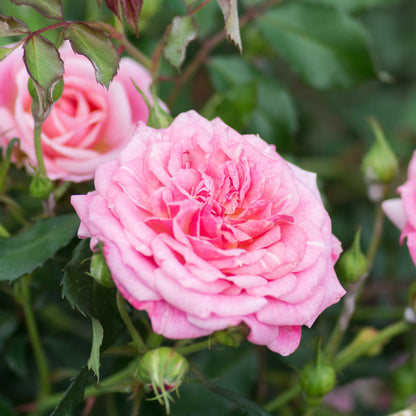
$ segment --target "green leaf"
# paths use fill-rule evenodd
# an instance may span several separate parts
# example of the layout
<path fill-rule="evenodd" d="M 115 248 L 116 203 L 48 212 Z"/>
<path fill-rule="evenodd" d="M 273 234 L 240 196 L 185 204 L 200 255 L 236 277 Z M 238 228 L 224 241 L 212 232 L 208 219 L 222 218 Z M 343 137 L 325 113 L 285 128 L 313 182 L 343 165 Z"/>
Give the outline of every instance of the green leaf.
<path fill-rule="evenodd" d="M 341 9 L 347 11 L 352 12 L 356 12 L 372 8 L 383 6 L 395 5 L 403 0 L 344 0 L 340 1 L 328 0 L 309 0 L 307 1 L 313 4 L 321 4 Z"/>
<path fill-rule="evenodd" d="M 33 7 L 46 17 L 58 19 L 62 18 L 62 5 L 60 0 L 11 0 L 11 2 L 17 5 L 27 5 Z"/>
<path fill-rule="evenodd" d="M 45 38 L 39 35 L 34 35 L 27 40 L 24 45 L 24 59 L 26 67 L 30 76 L 44 91 L 49 91 L 62 77 L 64 72 L 63 63 L 54 44 Z"/>
<path fill-rule="evenodd" d="M 238 85 L 246 84 L 254 80 L 258 75 L 258 71 L 253 68 L 248 62 L 238 57 L 232 56 L 215 56 L 210 59 L 208 63 L 211 78 L 214 85 L 217 90 L 226 92 L 228 89 Z"/>
<path fill-rule="evenodd" d="M 69 416 L 73 415 L 76 409 L 84 400 L 84 392 L 88 382 L 89 376 L 88 370 L 86 366 L 81 369 L 79 374 L 74 378 L 69 387 L 66 391 L 62 399 L 54 410 L 50 416 Z"/>
<path fill-rule="evenodd" d="M 9 54 L 15 50 L 17 46 L 15 47 L 10 48 L 6 47 L 0 47 L 0 61 L 1 61 L 6 58 Z"/>
<path fill-rule="evenodd" d="M 15 331 L 17 329 L 19 321 L 18 318 L 14 312 L 6 311 L 0 311 L 0 351 L 2 350 L 5 342 Z"/>
<path fill-rule="evenodd" d="M 37 221 L 33 227 L 26 231 L 8 238 L 0 238 L 0 281 L 12 281 L 25 274 L 31 273 L 36 268 L 44 263 L 53 256 L 59 249 L 67 244 L 72 239 L 76 232 L 79 225 L 79 221 L 77 216 L 73 214 L 69 214 L 51 218 L 45 219 Z"/>
<path fill-rule="evenodd" d="M 227 36 L 227 38 L 237 46 L 240 52 L 242 52 L 242 46 L 239 25 L 238 11 L 237 4 L 237 0 L 217 0 L 223 13 L 225 22 L 225 29 Z"/>
<path fill-rule="evenodd" d="M 74 250 L 72 258 L 65 268 L 64 276 L 62 282 L 62 294 L 68 301 L 72 307 L 78 309 L 84 316 L 87 315 L 98 320 L 104 329 L 104 336 L 102 348 L 105 349 L 115 341 L 123 327 L 121 322 L 116 303 L 116 290 L 113 288 L 107 288 L 96 282 L 91 276 L 87 275 L 89 268 L 89 263 L 84 260 L 91 257 L 91 252 L 88 247 L 88 240 L 82 240 Z"/>
<path fill-rule="evenodd" d="M 308 83 L 317 89 L 327 89 L 337 87 L 347 88 L 374 77 L 376 74 L 369 51 L 366 33 L 361 24 L 356 20 L 341 11 L 328 7 L 302 2 L 285 2 L 257 20 L 258 26 L 275 50 L 286 59 L 295 71 Z"/>
<path fill-rule="evenodd" d="M 97 81 L 108 88 L 109 84 L 117 72 L 119 61 L 119 56 L 117 50 L 107 34 L 101 30 L 93 28 L 84 23 L 73 22 L 69 24 L 65 30 L 65 38 L 69 40 L 74 51 L 87 57 L 91 62 L 94 67 Z"/>
<path fill-rule="evenodd" d="M 26 34 L 30 33 L 30 30 L 26 24 L 22 21 L 18 19 L 11 16 L 6 16 L 0 15 L 0 37 L 4 37 L 11 36 Z"/>
<path fill-rule="evenodd" d="M 5 398 L 2 396 L 0 396 L 0 415 L 5 416 L 15 416 L 16 414 L 11 403 Z"/>
<path fill-rule="evenodd" d="M 271 416 L 269 413 L 256 403 L 237 393 L 227 389 L 217 386 L 210 381 L 205 375 L 193 369 L 193 371 L 202 383 L 210 390 L 216 394 L 230 401 L 236 405 L 245 413 L 251 416 Z"/>
<path fill-rule="evenodd" d="M 100 353 L 100 348 L 102 344 L 104 331 L 102 326 L 98 320 L 94 318 L 92 318 L 93 337 L 90 357 L 87 364 L 89 369 L 92 369 L 97 378 L 97 381 L 99 381 Z"/>
<path fill-rule="evenodd" d="M 293 136 L 298 126 L 297 111 L 292 98 L 285 88 L 272 78 L 267 78 L 263 77 L 258 79 L 257 86 L 257 103 L 248 126 L 247 130 L 259 134 L 262 138 L 270 143 L 274 143 L 281 151 L 290 148 L 290 140 Z"/>
<path fill-rule="evenodd" d="M 163 50 L 164 55 L 168 62 L 178 70 L 181 66 L 185 58 L 187 45 L 196 38 L 198 30 L 196 23 L 190 16 L 176 16 L 173 20 L 166 33 L 165 38 L 166 43 Z"/>
<path fill-rule="evenodd" d="M 13 338 L 8 344 L 6 350 L 4 354 L 4 359 L 9 368 L 15 373 L 22 379 L 26 379 L 28 371 L 26 360 L 26 356 L 27 338 L 25 335 L 20 335 Z"/>
<path fill-rule="evenodd" d="M 38 35 L 32 35 L 24 44 L 24 61 L 28 72 L 33 82 L 37 95 L 37 99 L 32 102 L 32 112 L 36 121 L 44 121 L 49 113 L 53 102 L 53 90 L 55 85 L 62 79 L 64 71 L 63 62 L 54 44 L 42 36 Z"/>

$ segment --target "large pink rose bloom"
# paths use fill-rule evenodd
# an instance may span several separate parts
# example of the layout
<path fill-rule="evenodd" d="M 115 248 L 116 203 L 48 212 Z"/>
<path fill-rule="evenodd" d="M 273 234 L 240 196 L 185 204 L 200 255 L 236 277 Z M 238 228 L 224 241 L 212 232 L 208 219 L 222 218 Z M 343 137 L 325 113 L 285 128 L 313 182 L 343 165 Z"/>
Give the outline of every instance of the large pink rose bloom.
<path fill-rule="evenodd" d="M 402 197 L 384 201 L 382 204 L 383 210 L 390 219 L 401 231 L 401 243 L 406 237 L 409 251 L 414 263 L 416 264 L 416 152 L 414 152 L 408 168 L 408 180 L 403 185 L 398 188 L 398 193 Z"/>
<path fill-rule="evenodd" d="M 250 329 L 249 340 L 285 355 L 292 353 L 299 344 L 302 325 L 310 326 L 324 309 L 338 301 L 345 292 L 338 282 L 333 266 L 341 251 L 339 242 L 331 233 L 331 222 L 323 206 L 315 181 L 315 174 L 304 171 L 283 160 L 272 147 L 255 135 L 240 135 L 217 118 L 210 122 L 192 111 L 178 116 L 168 128 L 157 130 L 139 125 L 130 143 L 117 159 L 99 166 L 95 178 L 96 191 L 72 197 L 72 203 L 81 219 L 79 238 L 91 238 L 91 247 L 102 241 L 104 254 L 116 285 L 126 299 L 136 308 L 148 312 L 155 332 L 174 339 L 199 337 L 244 322 Z"/>
<path fill-rule="evenodd" d="M 100 163 L 113 158 L 125 147 L 137 121 L 147 121 L 148 115 L 147 106 L 131 80 L 135 82 L 150 99 L 149 87 L 151 83 L 151 76 L 142 66 L 128 58 L 121 59 L 119 70 L 108 90 L 96 82 L 94 68 L 88 59 L 73 52 L 68 42 L 59 50 L 65 67 L 64 81 L 65 85 L 62 96 L 55 104 L 43 127 L 42 144 L 47 174 L 51 180 L 61 179 L 78 182 L 92 179 L 96 168 Z M 0 145 L 6 147 L 9 140 L 13 137 L 20 138 L 20 150 L 26 154 L 24 162 L 27 167 L 37 166 L 33 141 L 33 118 L 31 112 L 31 98 L 27 90 L 28 75 L 22 59 L 23 51 L 20 47 L 0 64 Z"/>

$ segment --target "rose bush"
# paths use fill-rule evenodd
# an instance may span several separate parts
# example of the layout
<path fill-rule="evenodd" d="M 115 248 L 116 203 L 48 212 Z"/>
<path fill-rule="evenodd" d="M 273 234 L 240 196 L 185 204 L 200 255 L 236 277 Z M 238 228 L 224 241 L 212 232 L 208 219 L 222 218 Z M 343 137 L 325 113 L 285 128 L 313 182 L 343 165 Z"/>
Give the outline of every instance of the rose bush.
<path fill-rule="evenodd" d="M 142 97 L 133 84 L 132 79 L 151 100 L 149 89 L 151 77 L 147 70 L 130 58 L 122 58 L 118 72 L 108 90 L 96 82 L 94 68 L 86 57 L 73 53 L 69 43 L 65 43 L 59 50 L 64 63 L 64 90 L 61 97 L 55 104 L 43 126 L 42 135 L 42 145 L 47 174 L 51 180 L 61 179 L 78 182 L 92 179 L 96 168 L 100 163 L 113 158 L 124 148 L 137 121 L 147 121 L 148 109 Z M 22 48 L 18 48 L 4 61 L 0 62 L 0 145 L 6 147 L 9 140 L 13 137 L 20 138 L 20 150 L 24 153 L 23 160 L 26 166 L 36 166 L 33 133 L 33 118 L 31 112 L 32 99 L 27 91 L 28 77 L 22 58 L 23 53 Z"/>
<path fill-rule="evenodd" d="M 292 353 L 299 344 L 302 325 L 310 326 L 325 308 L 338 301 L 344 292 L 336 277 L 333 266 L 341 251 L 340 242 L 332 235 L 330 219 L 322 204 L 313 173 L 307 172 L 283 160 L 271 146 L 255 135 L 240 135 L 218 119 L 208 121 L 193 111 L 179 115 L 166 129 L 155 130 L 140 123 L 130 143 L 117 158 L 98 166 L 95 177 L 95 192 L 72 196 L 72 203 L 81 220 L 79 238 L 91 238 L 91 248 L 102 242 L 105 257 L 116 285 L 126 299 L 136 308 L 148 312 L 154 331 L 169 338 L 195 338 L 244 322 L 250 329 L 249 340 L 285 355 Z"/>
<path fill-rule="evenodd" d="M 409 251 L 414 263 L 416 264 L 416 152 L 414 152 L 408 168 L 408 180 L 401 186 L 397 190 L 401 197 L 384 201 L 382 204 L 383 210 L 390 219 L 401 231 L 400 241 L 403 242 L 406 237 Z"/>

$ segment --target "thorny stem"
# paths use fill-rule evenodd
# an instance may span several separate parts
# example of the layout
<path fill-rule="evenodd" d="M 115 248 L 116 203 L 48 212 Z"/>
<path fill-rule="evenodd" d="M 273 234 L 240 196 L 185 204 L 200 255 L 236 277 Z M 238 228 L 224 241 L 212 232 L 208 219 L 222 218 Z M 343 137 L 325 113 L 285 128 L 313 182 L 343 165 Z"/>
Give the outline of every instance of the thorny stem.
<path fill-rule="evenodd" d="M 135 344 L 139 351 L 144 352 L 147 348 L 145 343 L 140 335 L 136 329 L 128 314 L 125 303 L 124 299 L 119 291 L 117 291 L 117 304 L 120 315 L 130 334 Z"/>
<path fill-rule="evenodd" d="M 180 77 L 176 79 L 175 84 L 167 100 L 168 107 L 171 107 L 177 98 L 182 88 L 195 74 L 201 65 L 205 62 L 209 52 L 223 41 L 226 37 L 225 31 L 223 30 L 204 42 L 198 53 L 188 65 Z M 284 0 L 269 0 L 264 3 L 260 4 L 249 9 L 246 12 L 239 20 L 239 25 L 241 29 L 243 27 L 248 23 L 264 13 L 272 7 L 282 2 Z"/>
<path fill-rule="evenodd" d="M 367 265 L 366 271 L 358 280 L 358 281 L 350 285 L 348 292 L 345 296 L 344 301 L 343 308 L 336 325 L 325 349 L 326 358 L 331 359 L 337 350 L 348 327 L 356 306 L 357 301 L 362 289 L 371 269 L 377 250 L 381 240 L 384 220 L 384 215 L 380 204 L 377 204 L 376 216 L 372 238 L 366 257 Z"/>

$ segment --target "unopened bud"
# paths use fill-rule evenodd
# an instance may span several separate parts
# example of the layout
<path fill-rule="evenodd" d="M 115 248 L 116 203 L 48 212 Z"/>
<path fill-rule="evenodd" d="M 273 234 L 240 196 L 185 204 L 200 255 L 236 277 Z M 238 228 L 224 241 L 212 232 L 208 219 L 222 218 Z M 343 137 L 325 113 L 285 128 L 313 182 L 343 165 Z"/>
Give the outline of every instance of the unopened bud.
<path fill-rule="evenodd" d="M 169 414 L 170 408 L 170 401 L 174 401 L 170 393 L 177 391 L 189 369 L 188 363 L 182 355 L 170 348 L 166 347 L 161 347 L 156 349 L 148 351 L 142 358 L 139 363 L 138 370 L 138 375 L 145 384 L 154 391 L 155 397 L 160 403 L 165 405 L 167 414 Z"/>
<path fill-rule="evenodd" d="M 355 235 L 354 240 L 350 248 L 342 254 L 340 259 L 337 264 L 337 268 L 340 278 L 346 283 L 353 283 L 359 280 L 363 276 L 367 269 L 367 263 L 366 258 L 362 251 L 360 246 L 361 228 L 359 228 Z"/>
<path fill-rule="evenodd" d="M 301 372 L 300 377 L 301 385 L 304 391 L 306 402 L 312 406 L 317 406 L 323 400 L 324 396 L 330 392 L 334 387 L 336 383 L 336 372 L 323 355 L 323 354 L 318 343 L 315 360 L 306 365 Z"/>
<path fill-rule="evenodd" d="M 219 343 L 228 347 L 238 348 L 240 346 L 241 342 L 245 340 L 248 334 L 249 330 L 247 326 L 243 325 L 232 327 L 228 327 L 227 329 L 214 332 L 213 336 Z"/>
<path fill-rule="evenodd" d="M 376 184 L 388 184 L 395 178 L 398 171 L 398 161 L 386 139 L 380 125 L 376 119 L 372 117 L 369 119 L 376 140 L 364 158 L 362 165 L 366 181 L 370 186 Z"/>
<path fill-rule="evenodd" d="M 42 176 L 37 172 L 36 172 L 32 179 L 31 183 L 29 188 L 30 192 L 34 197 L 42 199 L 47 199 L 51 193 L 53 189 L 53 184 L 49 178 Z"/>
<path fill-rule="evenodd" d="M 115 286 L 112 279 L 111 273 L 106 263 L 102 250 L 99 251 L 94 253 L 91 259 L 90 267 L 90 271 L 88 274 L 105 287 L 109 287 L 110 288 Z"/>

